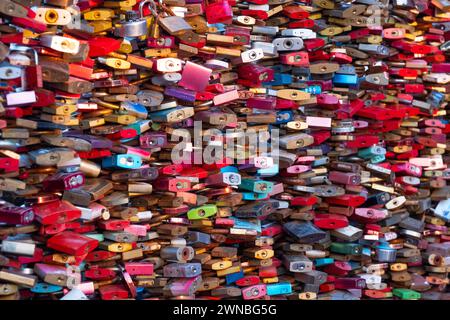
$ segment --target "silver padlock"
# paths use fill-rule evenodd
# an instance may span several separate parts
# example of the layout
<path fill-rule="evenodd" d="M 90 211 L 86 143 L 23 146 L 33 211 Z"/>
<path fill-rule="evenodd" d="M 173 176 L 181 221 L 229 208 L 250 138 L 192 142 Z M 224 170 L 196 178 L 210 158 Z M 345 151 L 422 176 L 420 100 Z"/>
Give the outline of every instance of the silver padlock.
<path fill-rule="evenodd" d="M 275 38 L 272 42 L 272 43 L 275 47 L 277 51 L 288 51 L 301 50 L 304 46 L 303 41 L 304 40 L 298 37 L 283 37 L 281 38 Z"/>
<path fill-rule="evenodd" d="M 14 66 L 7 63 L 0 65 L 0 79 L 4 80 L 8 80 L 15 79 L 21 77 L 22 73 L 22 68 L 21 68 L 18 66 Z"/>
<path fill-rule="evenodd" d="M 120 37 L 140 37 L 146 35 L 148 30 L 147 25 L 147 21 L 143 15 L 143 8 L 145 4 L 150 2 L 150 0 L 145 0 L 140 3 L 139 8 L 139 15 L 134 11 L 127 11 L 125 14 L 125 20 L 120 22 L 119 26 L 114 29 L 114 35 Z"/>
<path fill-rule="evenodd" d="M 175 83 L 176 83 L 181 80 L 182 77 L 180 73 L 172 72 L 174 73 L 167 73 L 160 75 L 152 77 L 151 81 L 153 85 L 163 86 L 172 85 Z"/>
<path fill-rule="evenodd" d="M 73 288 L 72 290 L 68 292 L 65 296 L 64 296 L 59 300 L 89 300 L 89 299 L 81 290 L 77 288 Z"/>
<path fill-rule="evenodd" d="M 276 56 L 277 54 L 277 49 L 273 43 L 265 42 L 253 42 L 252 45 L 251 49 L 262 49 L 264 54 L 264 55 L 271 56 Z"/>
<path fill-rule="evenodd" d="M 31 62 L 31 58 L 29 64 L 23 65 L 25 67 L 22 71 L 20 77 L 21 75 L 21 77 L 22 88 L 17 90 L 23 91 L 24 90 L 31 89 L 29 85 L 28 84 L 30 80 L 29 75 L 27 72 L 27 67 L 29 67 L 33 68 L 33 63 L 36 69 L 37 67 L 37 73 L 42 73 L 41 68 L 39 64 L 39 57 L 38 52 L 34 49 L 30 47 L 18 45 L 13 43 L 14 44 L 10 44 L 10 51 L 16 51 L 21 53 L 25 53 L 30 50 L 33 54 L 34 59 L 34 63 Z M 29 101 L 31 101 L 36 98 L 35 97 L 34 91 L 29 91 L 31 100 Z"/>
<path fill-rule="evenodd" d="M 1 252 L 17 255 L 20 255 L 33 256 L 36 248 L 36 244 L 23 241 L 17 241 L 3 240 L 0 248 Z"/>

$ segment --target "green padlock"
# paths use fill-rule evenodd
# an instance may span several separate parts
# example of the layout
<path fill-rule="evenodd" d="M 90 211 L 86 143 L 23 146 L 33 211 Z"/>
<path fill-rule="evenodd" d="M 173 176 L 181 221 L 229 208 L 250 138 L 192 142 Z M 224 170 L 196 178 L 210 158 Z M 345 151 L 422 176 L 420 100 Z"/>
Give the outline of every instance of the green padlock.
<path fill-rule="evenodd" d="M 362 252 L 362 246 L 358 244 L 352 243 L 344 243 L 332 242 L 330 247 L 330 251 L 341 254 L 360 255 Z"/>
<path fill-rule="evenodd" d="M 402 288 L 394 288 L 393 291 L 393 295 L 398 297 L 404 300 L 417 300 L 421 298 L 421 294 L 420 293 L 410 289 Z"/>
<path fill-rule="evenodd" d="M 251 191 L 257 193 L 270 193 L 272 190 L 273 186 L 273 182 L 255 179 L 242 179 L 239 188 Z"/>
<path fill-rule="evenodd" d="M 382 147 L 374 145 L 368 148 L 365 148 L 358 151 L 358 157 L 360 157 L 364 159 L 366 159 L 381 155 L 385 155 L 386 153 L 386 149 Z"/>
<path fill-rule="evenodd" d="M 207 204 L 209 205 L 205 205 L 195 208 L 194 208 L 188 211 L 187 214 L 188 219 L 193 220 L 205 219 L 216 214 L 218 210 L 217 211 L 217 206 L 212 204 Z"/>

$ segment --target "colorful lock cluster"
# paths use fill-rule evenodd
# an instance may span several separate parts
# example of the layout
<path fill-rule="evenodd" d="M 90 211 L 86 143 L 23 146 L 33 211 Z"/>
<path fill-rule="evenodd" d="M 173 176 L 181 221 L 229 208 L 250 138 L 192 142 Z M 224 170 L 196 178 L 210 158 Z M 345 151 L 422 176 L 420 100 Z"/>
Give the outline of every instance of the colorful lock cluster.
<path fill-rule="evenodd" d="M 0 300 L 196 299 L 207 300 L 356 300 L 363 299 L 449 300 L 450 223 L 450 117 L 450 64 L 447 60 L 450 43 L 450 3 L 446 0 L 356 0 L 351 2 L 324 0 L 0 0 Z"/>

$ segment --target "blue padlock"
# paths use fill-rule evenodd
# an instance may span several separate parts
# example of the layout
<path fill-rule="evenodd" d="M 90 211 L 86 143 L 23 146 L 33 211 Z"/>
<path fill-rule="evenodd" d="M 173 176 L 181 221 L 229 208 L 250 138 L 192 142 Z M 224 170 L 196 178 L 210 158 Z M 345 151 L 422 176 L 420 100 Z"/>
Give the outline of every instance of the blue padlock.
<path fill-rule="evenodd" d="M 304 88 L 299 90 L 312 94 L 320 94 L 322 91 L 322 87 L 319 85 L 314 85 Z"/>
<path fill-rule="evenodd" d="M 207 22 L 207 26 L 211 28 L 216 28 L 217 30 L 216 32 L 218 33 L 225 32 L 226 28 L 226 25 L 222 23 L 208 24 Z"/>
<path fill-rule="evenodd" d="M 246 201 L 260 200 L 265 199 L 268 197 L 268 194 L 264 193 L 245 192 L 244 192 L 242 192 L 242 199 Z"/>
<path fill-rule="evenodd" d="M 145 292 L 145 288 L 143 287 L 136 287 L 136 299 L 138 300 L 142 300 L 143 298 L 143 293 Z"/>
<path fill-rule="evenodd" d="M 104 158 L 102 161 L 102 167 L 109 169 L 119 168 L 128 169 L 135 169 L 140 168 L 142 164 L 142 160 L 138 155 L 132 154 L 118 154 L 108 157 Z"/>
<path fill-rule="evenodd" d="M 239 272 L 228 274 L 225 276 L 226 284 L 229 285 L 235 282 L 240 279 L 244 278 L 245 275 L 244 275 L 243 271 L 239 271 Z"/>
<path fill-rule="evenodd" d="M 239 173 L 239 172 L 238 168 L 237 168 L 233 166 L 228 166 L 220 168 L 220 172 L 223 173 L 230 172 L 235 173 Z"/>
<path fill-rule="evenodd" d="M 37 283 L 35 286 L 30 289 L 31 292 L 39 294 L 48 294 L 55 293 L 61 291 L 62 291 L 63 287 L 46 283 Z"/>
<path fill-rule="evenodd" d="M 146 119 L 148 116 L 148 112 L 147 108 L 143 105 L 139 103 L 128 101 L 121 102 L 121 103 L 119 112 L 123 112 L 126 114 L 134 115 L 135 116 L 142 119 Z"/>
<path fill-rule="evenodd" d="M 322 166 L 327 164 L 328 162 L 329 164 L 329 157 L 320 157 L 322 158 L 314 159 L 316 160 L 312 163 L 312 167 Z"/>
<path fill-rule="evenodd" d="M 333 263 L 334 261 L 334 259 L 332 258 L 319 258 L 314 260 L 314 265 L 317 267 L 328 265 Z"/>
<path fill-rule="evenodd" d="M 281 283 L 267 284 L 266 287 L 267 295 L 271 296 L 273 295 L 277 295 L 288 294 L 292 293 L 292 287 L 291 283 L 287 282 L 283 282 Z"/>
<path fill-rule="evenodd" d="M 254 230 L 260 233 L 261 231 L 261 221 L 259 220 L 253 220 L 255 221 L 250 220 L 246 220 L 234 217 L 230 217 L 234 222 L 234 228 L 252 230 Z"/>
<path fill-rule="evenodd" d="M 289 74 L 279 73 L 275 73 L 274 75 L 274 79 L 271 81 L 262 83 L 263 86 L 277 86 L 290 85 L 292 82 L 292 76 Z"/>
<path fill-rule="evenodd" d="M 338 85 L 356 85 L 358 81 L 358 79 L 357 75 L 341 74 L 337 74 L 337 73 L 332 77 L 333 84 Z"/>
<path fill-rule="evenodd" d="M 151 123 L 151 121 L 149 120 L 144 120 L 142 119 L 135 122 L 134 123 L 124 127 L 124 129 L 135 129 L 138 135 L 139 135 L 150 129 Z"/>
<path fill-rule="evenodd" d="M 261 168 L 257 170 L 256 175 L 262 177 L 271 177 L 277 175 L 279 172 L 279 168 L 278 164 L 273 164 L 271 167 L 267 168 Z"/>
<path fill-rule="evenodd" d="M 277 116 L 275 124 L 281 124 L 286 123 L 293 120 L 293 111 L 289 110 L 283 110 L 277 112 Z"/>

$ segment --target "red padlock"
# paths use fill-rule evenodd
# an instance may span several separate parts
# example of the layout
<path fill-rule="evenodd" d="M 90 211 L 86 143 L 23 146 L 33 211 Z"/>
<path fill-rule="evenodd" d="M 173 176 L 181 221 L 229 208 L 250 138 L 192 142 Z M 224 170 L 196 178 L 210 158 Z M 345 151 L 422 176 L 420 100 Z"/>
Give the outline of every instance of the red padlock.
<path fill-rule="evenodd" d="M 65 231 L 55 235 L 47 241 L 47 247 L 72 255 L 81 255 L 86 254 L 94 250 L 98 245 L 98 240 L 73 232 L 69 231 Z"/>
<path fill-rule="evenodd" d="M 343 205 L 341 206 L 357 207 L 361 206 L 366 200 L 366 198 L 362 196 L 358 195 L 344 194 L 346 195 L 325 198 L 325 201 L 330 204 Z"/>
<path fill-rule="evenodd" d="M 253 64 L 247 63 L 249 64 L 244 64 L 239 66 L 237 70 L 240 78 L 247 79 L 257 83 L 264 82 L 268 82 L 273 80 L 274 78 L 274 69 L 255 64 Z"/>
<path fill-rule="evenodd" d="M 96 281 L 100 281 L 111 280 L 115 278 L 116 274 L 116 272 L 112 270 L 104 268 L 96 267 L 85 271 L 84 276 L 89 279 L 95 280 Z"/>
<path fill-rule="evenodd" d="M 121 45 L 121 41 L 116 39 L 104 37 L 96 37 L 88 40 L 89 46 L 89 57 L 93 57 L 104 56 L 112 52 L 119 50 Z"/>
<path fill-rule="evenodd" d="M 189 167 L 191 168 L 186 168 L 181 172 L 181 176 L 186 177 L 195 177 L 200 179 L 204 179 L 208 177 L 209 176 L 209 172 L 206 170 L 200 167 Z"/>
<path fill-rule="evenodd" d="M 350 264 L 348 262 L 340 261 L 335 261 L 335 262 L 325 267 L 324 270 L 327 273 L 338 276 L 345 276 L 350 272 L 352 268 Z"/>
<path fill-rule="evenodd" d="M 22 27 L 26 29 L 31 29 L 37 32 L 42 33 L 46 31 L 47 31 L 47 24 L 43 23 L 31 18 L 27 17 L 13 17 L 11 23 L 18 26 Z M 22 43 L 24 42 L 19 42 Z"/>
<path fill-rule="evenodd" d="M 262 229 L 261 235 L 263 236 L 267 236 L 274 237 L 274 236 L 283 232 L 283 229 L 281 225 L 273 224 L 275 225 L 271 225 Z"/>
<path fill-rule="evenodd" d="M 314 26 L 315 25 L 314 20 L 310 19 L 306 19 L 302 20 L 299 20 L 292 22 L 291 21 L 288 25 L 289 28 L 305 28 L 312 29 Z"/>
<path fill-rule="evenodd" d="M 64 172 L 59 172 L 48 177 L 42 182 L 44 191 L 52 191 L 50 192 L 69 190 L 80 187 L 84 185 L 85 179 L 83 172 L 72 172 L 68 173 Z"/>
<path fill-rule="evenodd" d="M 291 100 L 277 98 L 276 103 L 275 109 L 294 109 L 298 108 L 298 104 L 295 101 Z"/>
<path fill-rule="evenodd" d="M 345 143 L 346 147 L 351 148 L 366 148 L 378 143 L 379 139 L 379 137 L 374 135 L 362 135 L 360 136 L 355 136 L 353 140 L 351 141 L 346 141 Z"/>
<path fill-rule="evenodd" d="M 59 223 L 61 224 L 57 224 L 45 225 L 41 226 L 40 230 L 40 234 L 45 235 L 53 235 L 61 232 L 65 230 L 66 230 L 66 225 L 63 223 Z"/>
<path fill-rule="evenodd" d="M 269 17 L 267 12 L 262 10 L 241 10 L 241 14 L 243 15 L 247 15 L 248 16 L 253 17 L 256 19 L 266 20 Z"/>
<path fill-rule="evenodd" d="M 78 152 L 78 156 L 83 159 L 96 159 L 111 156 L 111 150 L 107 149 L 93 149 L 90 151 L 80 151 Z"/>
<path fill-rule="evenodd" d="M 302 197 L 298 196 L 291 199 L 290 200 L 290 205 L 293 206 L 311 206 L 317 203 L 317 197 L 312 196 L 308 197 Z"/>
<path fill-rule="evenodd" d="M 261 267 L 259 269 L 259 276 L 262 277 L 266 278 L 267 277 L 275 277 L 278 275 L 276 266 L 271 265 L 273 266 Z"/>
<path fill-rule="evenodd" d="M 35 107 L 43 107 L 51 105 L 55 103 L 55 95 L 52 91 L 41 88 L 37 88 L 34 90 L 36 98 L 36 102 L 30 105 L 30 107 L 34 108 Z"/>
<path fill-rule="evenodd" d="M 254 285 L 260 283 L 260 278 L 257 276 L 253 275 L 249 275 L 237 280 L 236 282 L 235 282 L 237 286 L 244 286 L 242 287 Z"/>
<path fill-rule="evenodd" d="M 107 251 L 101 250 L 96 250 L 98 251 L 93 251 L 88 254 L 87 255 L 85 261 L 88 262 L 96 262 L 104 260 L 109 260 L 107 259 L 111 258 L 117 254 L 114 252 Z"/>
<path fill-rule="evenodd" d="M 303 51 L 298 51 L 300 52 L 293 52 L 284 54 L 280 54 L 280 62 L 284 64 L 297 66 L 302 67 L 308 67 L 309 65 L 309 57 L 308 53 Z"/>
<path fill-rule="evenodd" d="M 321 131 L 317 132 L 313 132 L 309 134 L 314 137 L 314 141 L 313 145 L 320 145 L 331 137 L 331 132 L 329 131 Z"/>
<path fill-rule="evenodd" d="M 35 248 L 34 254 L 32 257 L 24 256 L 18 256 L 17 259 L 20 264 L 28 264 L 32 263 L 41 262 L 43 259 L 43 249 L 39 248 Z"/>
<path fill-rule="evenodd" d="M 2 171 L 6 173 L 11 172 L 15 172 L 19 170 L 19 159 L 17 159 L 6 157 L 8 158 L 0 158 L 0 170 L 4 170 Z"/>
<path fill-rule="evenodd" d="M 284 7 L 282 12 L 288 17 L 292 19 L 300 20 L 302 19 L 306 19 L 309 17 L 309 13 L 300 6 L 294 5 L 291 5 Z"/>
<path fill-rule="evenodd" d="M 111 284 L 113 285 L 109 285 L 101 286 L 99 289 L 102 300 L 114 300 L 127 299 L 129 296 L 129 292 L 123 285 Z"/>
<path fill-rule="evenodd" d="M 118 231 L 122 230 L 130 225 L 130 221 L 126 220 L 116 219 L 112 219 L 105 221 L 101 221 L 98 223 L 98 227 L 101 229 L 109 231 Z"/>
<path fill-rule="evenodd" d="M 24 73 L 24 77 L 23 86 L 25 90 L 34 90 L 38 88 L 43 88 L 42 68 L 39 64 L 37 52 L 33 49 L 31 49 L 28 47 L 23 47 L 23 49 L 33 51 L 34 63 L 34 64 L 26 67 Z M 10 49 L 17 49 L 20 47 L 14 46 Z"/>
<path fill-rule="evenodd" d="M 227 24 L 232 24 L 233 14 L 232 8 L 227 0 L 219 1 L 211 3 L 207 0 L 206 5 L 205 11 L 207 22 L 210 24 L 222 23 Z"/>
<path fill-rule="evenodd" d="M 304 42 L 304 46 L 308 52 L 311 52 L 319 48 L 323 47 L 326 43 L 324 39 L 320 38 L 315 38 L 317 39 L 305 39 Z"/>
<path fill-rule="evenodd" d="M 33 210 L 35 214 L 36 220 L 42 224 L 46 225 L 60 223 L 64 223 L 70 221 L 75 220 L 81 217 L 81 211 L 73 205 L 67 201 L 63 200 L 57 200 L 33 205 Z"/>
<path fill-rule="evenodd" d="M 337 229 L 346 227 L 349 223 L 347 217 L 343 215 L 337 214 L 316 214 L 315 218 L 314 219 L 314 225 L 322 229 Z"/>
<path fill-rule="evenodd" d="M 87 224 L 85 225 L 81 225 L 78 227 L 73 228 L 72 230 L 77 233 L 85 233 L 94 232 L 96 230 L 96 226 L 93 224 Z"/>
<path fill-rule="evenodd" d="M 196 96 L 196 100 L 203 101 L 208 101 L 213 99 L 215 95 L 213 93 L 209 92 L 197 92 Z"/>

